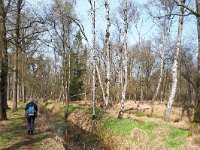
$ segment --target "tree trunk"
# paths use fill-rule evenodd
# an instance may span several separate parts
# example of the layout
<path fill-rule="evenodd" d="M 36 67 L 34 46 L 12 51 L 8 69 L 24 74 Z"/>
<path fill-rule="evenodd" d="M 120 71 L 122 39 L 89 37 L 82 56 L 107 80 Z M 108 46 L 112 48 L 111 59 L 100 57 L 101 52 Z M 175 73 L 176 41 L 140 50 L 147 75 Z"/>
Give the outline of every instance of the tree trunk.
<path fill-rule="evenodd" d="M 105 0 L 106 15 L 107 25 L 106 33 L 105 37 L 106 51 L 106 81 L 105 79 L 106 85 L 106 89 L 105 102 L 105 106 L 104 110 L 106 111 L 108 106 L 109 101 L 110 89 L 110 38 L 109 40 L 110 36 L 110 30 L 109 32 L 110 26 L 110 22 L 109 13 L 110 9 L 109 7 L 108 0 Z"/>
<path fill-rule="evenodd" d="M 95 53 L 96 49 L 96 30 L 95 32 L 96 28 L 96 18 L 95 14 L 96 16 L 96 11 L 95 0 L 94 1 L 90 0 L 88 0 L 90 4 L 91 8 L 92 22 L 92 27 L 93 41 L 92 56 L 92 111 L 93 109 L 92 114 L 93 120 L 96 116 L 95 110 L 96 100 L 96 62 L 95 64 L 96 60 L 96 51 Z"/>
<path fill-rule="evenodd" d="M 97 74 L 99 81 L 102 92 L 103 96 L 104 103 L 106 100 L 103 84 L 101 78 L 101 76 L 97 65 L 96 63 L 96 68 Z"/>
<path fill-rule="evenodd" d="M 144 91 L 143 93 L 144 89 L 143 77 L 141 69 L 141 66 L 139 66 L 139 71 L 140 85 L 140 103 L 143 103 L 144 97 Z"/>
<path fill-rule="evenodd" d="M 177 80 L 178 74 L 178 63 L 179 59 L 178 61 L 179 54 L 181 43 L 183 28 L 183 19 L 184 9 L 182 6 L 180 9 L 180 13 L 178 25 L 178 31 L 176 43 L 175 52 L 174 61 L 172 69 L 172 85 L 170 94 L 169 99 L 166 110 L 166 121 L 170 121 L 170 118 L 172 107 L 174 100 L 176 92 L 178 79 Z M 184 6 L 185 1 L 186 0 L 181 0 L 181 2 Z"/>
<path fill-rule="evenodd" d="M 25 81 L 24 77 L 25 79 L 24 70 L 25 70 L 24 63 L 25 63 L 24 59 L 25 57 L 23 53 L 22 57 L 21 62 L 22 60 L 21 66 L 21 70 L 22 68 L 21 73 L 21 93 L 22 97 L 21 95 L 22 101 L 22 102 L 26 102 L 25 97 L 26 97 L 25 94 Z"/>
<path fill-rule="evenodd" d="M 164 66 L 165 53 L 166 49 L 167 37 L 168 28 L 167 29 L 166 25 L 168 26 L 168 24 L 167 24 L 165 25 L 162 39 L 162 46 L 163 44 L 162 49 L 161 63 L 160 68 L 160 74 L 158 84 L 156 89 L 156 93 L 155 91 L 152 101 L 155 101 L 158 95 L 160 88 L 163 76 Z"/>
<path fill-rule="evenodd" d="M 128 13 L 127 11 L 128 7 L 127 0 L 125 0 L 124 5 L 124 32 L 123 47 L 123 56 L 122 54 L 123 58 L 122 65 L 123 68 L 121 68 L 123 71 L 123 75 L 121 96 L 121 100 L 120 104 L 121 104 L 120 110 L 118 116 L 119 119 L 124 111 L 124 105 L 126 97 L 127 83 L 127 71 L 128 63 L 127 65 L 128 60 L 127 49 L 127 13 Z"/>
<path fill-rule="evenodd" d="M 14 53 L 14 67 L 13 71 L 14 69 L 13 78 L 13 106 L 12 110 L 15 111 L 17 110 L 17 105 L 19 88 L 18 84 L 19 79 L 18 72 L 19 62 L 18 64 L 19 60 L 19 57 L 18 59 L 20 48 L 20 22 L 21 16 L 20 18 L 21 12 L 21 5 L 23 0 L 18 0 L 17 3 L 16 20 L 16 34 L 15 32 L 16 36 L 15 39 L 16 49 Z"/>
<path fill-rule="evenodd" d="M 162 50 L 161 61 L 160 70 L 160 74 L 157 87 L 156 90 L 156 91 L 153 96 L 152 101 L 151 115 L 153 115 L 154 109 L 154 103 L 157 98 L 160 88 L 162 80 L 163 80 L 164 64 L 165 57 L 166 45 L 167 41 L 168 27 L 168 22 L 167 24 L 165 19 L 164 30 L 163 30 L 162 45 Z M 162 91 L 161 93 L 161 102 L 162 100 Z"/>
<path fill-rule="evenodd" d="M 198 39 L 198 59 L 197 57 L 198 61 L 198 75 L 196 83 L 197 87 L 196 97 L 197 99 L 197 103 L 194 116 L 193 121 L 196 122 L 200 122 L 199 116 L 200 110 L 200 4 L 200 0 L 196 0 L 196 9 L 197 13 L 199 16 L 195 16 L 197 17 L 197 23 Z"/>
<path fill-rule="evenodd" d="M 1 80 L 0 85 L 0 120 L 6 120 L 7 118 L 6 110 L 7 106 L 7 85 L 8 67 L 8 56 L 7 47 L 6 30 L 6 24 L 5 26 L 6 20 L 5 21 L 6 15 L 4 7 L 4 1 L 2 0 L 0 0 L 0 46 L 1 60 L 0 65 L 1 67 L 0 82 Z"/>
<path fill-rule="evenodd" d="M 8 72 L 7 81 L 7 100 L 10 100 L 10 77 Z"/>

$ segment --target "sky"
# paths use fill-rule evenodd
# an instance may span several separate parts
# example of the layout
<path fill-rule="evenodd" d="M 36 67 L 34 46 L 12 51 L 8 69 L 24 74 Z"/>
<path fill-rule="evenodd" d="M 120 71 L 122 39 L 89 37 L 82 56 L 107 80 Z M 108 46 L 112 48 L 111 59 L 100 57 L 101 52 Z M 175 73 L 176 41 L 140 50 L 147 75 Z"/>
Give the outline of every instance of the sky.
<path fill-rule="evenodd" d="M 80 19 L 85 29 L 86 35 L 90 41 L 91 39 L 92 33 L 92 23 L 90 13 L 90 6 L 88 0 L 77 0 L 77 2 L 75 8 L 76 13 L 78 17 L 78 19 Z M 105 33 L 106 28 L 105 9 L 104 4 L 102 0 L 95 0 L 97 1 L 96 6 L 97 10 L 96 15 L 97 19 L 96 17 L 97 36 L 97 40 L 101 35 Z M 51 4 L 52 0 L 27 0 L 34 8 L 40 9 L 41 13 L 43 11 L 42 8 L 47 5 L 50 4 Z M 117 4 L 118 0 L 109 0 L 110 4 L 110 16 L 113 15 L 115 15 L 115 11 L 118 6 Z M 148 32 L 153 25 L 152 24 L 151 25 L 149 21 L 145 20 L 147 22 L 141 26 L 143 34 L 142 35 Z M 130 31 L 129 34 L 129 39 L 130 43 L 134 43 L 133 42 L 138 40 L 136 36 L 133 36 L 133 31 Z M 142 4 L 147 1 L 145 0 L 136 0 L 138 4 Z M 111 29 L 112 31 L 114 30 L 114 26 L 111 22 Z M 113 32 L 113 36 L 115 36 L 115 32 Z"/>
<path fill-rule="evenodd" d="M 86 35 L 88 38 L 90 43 L 91 43 L 92 37 L 92 23 L 90 13 L 90 6 L 88 0 L 77 0 L 76 7 L 75 5 L 75 10 L 79 20 L 81 21 L 84 27 Z M 141 35 L 143 40 L 148 40 L 155 37 L 156 36 L 160 36 L 158 32 L 158 29 L 156 25 L 152 22 L 152 18 L 148 16 L 144 7 L 139 7 L 138 11 L 140 12 L 142 20 L 141 18 L 139 22 L 138 21 L 138 26 L 140 29 Z M 106 26 L 105 12 L 104 1 L 102 0 L 96 0 L 96 6 L 97 10 L 96 15 L 96 23 L 97 39 L 101 40 L 101 36 L 105 34 Z M 196 38 L 197 34 L 196 29 L 196 22 L 195 18 L 190 16 L 185 18 L 184 29 L 184 37 L 183 41 L 187 41 L 193 39 L 191 38 Z M 139 38 L 137 30 L 136 30 L 134 22 L 133 22 L 129 28 L 128 37 L 128 45 L 132 45 L 138 42 Z M 52 0 L 26 0 L 30 3 L 36 8 L 40 10 L 42 13 L 42 8 L 47 5 L 52 3 Z M 111 17 L 116 15 L 115 13 L 116 9 L 118 6 L 118 0 L 109 0 L 110 4 L 110 15 Z M 116 36 L 116 31 L 114 26 L 111 22 L 111 38 L 115 38 Z M 147 0 L 134 0 L 137 4 L 141 6 L 143 4 L 147 2 Z M 171 31 L 172 34 L 174 34 L 174 39 L 176 38 L 177 30 L 177 23 L 173 26 L 175 26 L 174 30 Z M 192 41 L 195 42 L 197 41 Z"/>

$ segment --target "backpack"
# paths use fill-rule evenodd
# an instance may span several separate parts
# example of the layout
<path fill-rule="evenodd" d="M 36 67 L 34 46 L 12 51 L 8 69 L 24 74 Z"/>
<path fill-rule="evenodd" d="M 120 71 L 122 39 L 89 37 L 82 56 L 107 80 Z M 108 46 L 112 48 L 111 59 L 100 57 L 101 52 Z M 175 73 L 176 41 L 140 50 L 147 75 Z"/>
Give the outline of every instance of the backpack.
<path fill-rule="evenodd" d="M 34 105 L 30 106 L 29 106 L 27 110 L 28 115 L 30 116 L 34 116 L 35 115 L 34 112 L 35 114 L 35 109 Z"/>

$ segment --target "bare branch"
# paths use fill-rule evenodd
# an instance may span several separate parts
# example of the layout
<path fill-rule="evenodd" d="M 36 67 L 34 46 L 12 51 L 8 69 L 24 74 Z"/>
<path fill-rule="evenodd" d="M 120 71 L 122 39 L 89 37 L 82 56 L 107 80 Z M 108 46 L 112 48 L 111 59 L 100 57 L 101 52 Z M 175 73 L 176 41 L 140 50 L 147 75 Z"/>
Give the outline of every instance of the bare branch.
<path fill-rule="evenodd" d="M 45 24 L 43 23 L 45 22 L 36 20 L 29 23 L 29 25 L 21 28 L 19 29 L 21 30 L 26 29 L 32 27 L 33 24 L 36 23 Z M 10 29 L 6 31 L 8 32 L 18 30 L 15 28 L 13 29 Z"/>
<path fill-rule="evenodd" d="M 178 6 L 182 7 L 189 11 L 190 12 L 194 15 L 198 17 L 200 17 L 200 14 L 199 14 L 195 11 L 190 8 L 184 4 L 180 4 L 177 0 L 174 0 L 174 1 L 177 5 Z"/>

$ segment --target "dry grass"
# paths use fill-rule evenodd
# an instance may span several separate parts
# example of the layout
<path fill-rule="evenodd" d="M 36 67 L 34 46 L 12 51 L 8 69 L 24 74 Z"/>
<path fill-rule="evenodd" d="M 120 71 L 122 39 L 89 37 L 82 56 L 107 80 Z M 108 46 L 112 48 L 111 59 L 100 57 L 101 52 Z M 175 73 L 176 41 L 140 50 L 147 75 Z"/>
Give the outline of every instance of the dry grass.
<path fill-rule="evenodd" d="M 139 112 L 145 115 L 141 116 L 139 116 L 132 114 L 129 113 L 131 112 L 126 112 L 123 117 L 125 118 L 129 118 L 140 121 L 149 121 L 161 124 L 168 124 L 179 128 L 188 129 L 190 128 L 190 121 L 192 117 L 193 113 L 193 110 L 190 110 L 190 117 L 185 111 L 182 115 L 182 112 L 183 108 L 179 107 L 173 107 L 171 115 L 171 119 L 170 123 L 166 123 L 165 119 L 164 121 L 165 114 L 165 110 L 166 106 L 165 103 L 160 104 L 156 103 L 154 105 L 154 109 L 152 117 L 148 117 L 151 116 L 151 105 L 148 101 L 144 101 L 144 104 L 142 104 L 136 101 L 129 100 L 125 102 L 125 108 L 137 107 L 144 108 L 146 107 L 150 108 L 144 111 L 136 111 L 134 112 Z M 120 108 L 120 106 L 119 104 L 115 104 L 112 108 L 109 109 L 109 113 L 113 116 L 117 116 L 117 114 Z"/>
<path fill-rule="evenodd" d="M 136 121 L 143 122 L 153 122 L 158 124 L 158 126 L 154 128 L 152 132 L 156 135 L 155 139 L 148 135 L 148 132 L 144 132 L 141 128 L 135 128 L 131 131 L 131 135 L 128 138 L 123 136 L 119 137 L 113 137 L 111 132 L 108 131 L 107 134 L 101 135 L 104 139 L 106 145 L 108 145 L 113 150 L 126 150 L 124 149 L 131 150 L 153 150 L 151 149 L 159 150 L 174 149 L 193 150 L 200 149 L 200 141 L 199 137 L 192 137 L 186 138 L 186 140 L 182 146 L 177 148 L 167 148 L 166 144 L 165 137 L 169 138 L 170 128 L 164 128 L 161 126 L 172 126 L 185 129 L 189 129 L 190 125 L 188 117 L 186 112 L 183 113 L 182 121 L 181 122 L 182 108 L 178 107 L 173 107 L 172 114 L 172 118 L 170 123 L 166 123 L 164 119 L 163 120 L 165 109 L 165 104 L 157 104 L 156 102 L 154 109 L 153 117 L 148 117 L 151 112 L 150 109 L 143 112 L 144 116 L 137 116 L 136 114 L 128 113 L 124 114 L 123 118 L 129 118 Z M 76 111 L 69 115 L 68 119 L 74 124 L 78 126 L 82 129 L 86 131 L 91 132 L 92 127 L 92 122 L 90 117 L 86 113 L 85 109 L 81 109 Z M 62 108 L 62 104 L 49 104 L 48 109 L 55 113 L 59 113 L 61 108 Z M 114 117 L 116 116 L 119 109 L 119 105 L 115 105 L 107 111 L 110 112 L 106 115 Z M 89 101 L 83 101 L 79 102 L 81 103 L 77 102 L 70 103 L 76 106 L 82 106 L 88 108 L 89 104 Z M 138 102 L 130 101 L 126 101 L 125 108 L 136 107 L 138 106 Z M 146 103 L 144 104 L 140 104 L 139 108 L 140 107 L 150 107 L 150 104 Z M 48 127 L 44 127 L 44 129 L 48 130 Z M 179 140 L 179 136 L 175 139 Z M 178 120 L 177 123 L 173 121 Z"/>
<path fill-rule="evenodd" d="M 77 111 L 68 116 L 68 120 L 74 124 L 79 126 L 81 128 L 86 131 L 91 132 L 92 128 L 92 122 L 91 118 L 88 117 L 88 114 L 87 116 L 85 110 L 80 110 L 78 111 Z"/>

